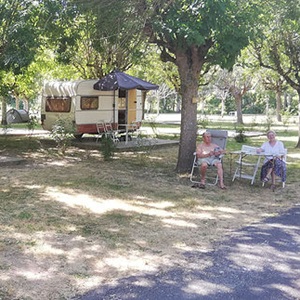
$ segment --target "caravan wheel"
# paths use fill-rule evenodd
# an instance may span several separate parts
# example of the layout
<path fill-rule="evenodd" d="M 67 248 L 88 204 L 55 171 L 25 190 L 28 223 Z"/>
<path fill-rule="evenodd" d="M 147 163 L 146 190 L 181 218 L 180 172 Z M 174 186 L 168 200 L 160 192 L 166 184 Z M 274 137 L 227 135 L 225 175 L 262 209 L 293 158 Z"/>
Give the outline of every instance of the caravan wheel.
<path fill-rule="evenodd" d="M 80 140 L 82 138 L 83 134 L 84 133 L 80 134 L 74 134 L 74 137 L 78 140 Z"/>

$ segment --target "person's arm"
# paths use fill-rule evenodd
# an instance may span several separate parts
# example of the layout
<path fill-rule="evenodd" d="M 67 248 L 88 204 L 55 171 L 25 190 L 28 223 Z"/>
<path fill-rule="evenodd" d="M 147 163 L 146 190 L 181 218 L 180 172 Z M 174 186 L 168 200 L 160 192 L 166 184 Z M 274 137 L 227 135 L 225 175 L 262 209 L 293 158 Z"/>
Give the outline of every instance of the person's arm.
<path fill-rule="evenodd" d="M 215 144 L 214 145 L 214 149 L 215 149 L 219 149 L 216 151 L 214 150 L 213 153 L 213 155 L 218 156 L 222 154 L 225 154 L 226 152 L 227 151 L 223 149 L 219 146 Z"/>
<path fill-rule="evenodd" d="M 280 141 L 279 140 L 277 149 L 278 153 L 278 157 L 281 158 L 284 156 L 285 150 L 283 142 Z"/>
<path fill-rule="evenodd" d="M 266 143 L 263 143 L 261 147 L 259 149 L 258 147 L 256 151 L 258 152 L 256 153 L 261 153 L 266 151 Z"/>

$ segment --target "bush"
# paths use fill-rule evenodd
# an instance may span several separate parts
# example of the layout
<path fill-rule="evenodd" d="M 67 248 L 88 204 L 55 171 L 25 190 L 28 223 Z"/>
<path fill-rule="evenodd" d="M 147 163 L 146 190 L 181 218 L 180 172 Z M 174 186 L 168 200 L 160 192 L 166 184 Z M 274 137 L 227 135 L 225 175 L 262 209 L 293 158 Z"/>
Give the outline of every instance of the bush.
<path fill-rule="evenodd" d="M 52 128 L 51 133 L 51 137 L 55 140 L 63 155 L 64 155 L 66 150 L 71 143 L 71 140 L 74 136 L 75 131 L 73 123 L 69 120 L 58 119 L 55 123 L 55 124 Z"/>
<path fill-rule="evenodd" d="M 104 137 L 101 138 L 101 141 L 100 150 L 102 154 L 105 161 L 111 160 L 114 155 L 116 148 L 116 147 L 112 139 L 109 137 L 104 136 Z"/>
<path fill-rule="evenodd" d="M 235 125 L 235 129 L 237 134 L 234 138 L 237 143 L 242 143 L 246 142 L 247 138 L 245 134 L 244 133 L 245 130 L 243 126 L 241 126 Z"/>

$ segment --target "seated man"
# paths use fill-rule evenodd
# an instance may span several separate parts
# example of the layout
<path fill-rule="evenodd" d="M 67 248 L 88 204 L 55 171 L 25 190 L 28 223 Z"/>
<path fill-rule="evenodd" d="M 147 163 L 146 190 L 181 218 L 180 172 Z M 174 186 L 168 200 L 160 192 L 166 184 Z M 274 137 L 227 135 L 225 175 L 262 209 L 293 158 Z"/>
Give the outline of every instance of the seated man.
<path fill-rule="evenodd" d="M 211 134 L 208 132 L 204 132 L 202 136 L 203 138 L 203 142 L 197 145 L 196 153 L 197 157 L 197 162 L 199 166 L 200 171 L 201 181 L 198 187 L 204 189 L 205 187 L 206 176 L 207 166 L 216 166 L 219 180 L 219 187 L 222 189 L 226 189 L 223 180 L 223 169 L 220 157 L 220 155 L 225 153 L 225 150 L 221 149 L 218 145 L 211 143 Z"/>

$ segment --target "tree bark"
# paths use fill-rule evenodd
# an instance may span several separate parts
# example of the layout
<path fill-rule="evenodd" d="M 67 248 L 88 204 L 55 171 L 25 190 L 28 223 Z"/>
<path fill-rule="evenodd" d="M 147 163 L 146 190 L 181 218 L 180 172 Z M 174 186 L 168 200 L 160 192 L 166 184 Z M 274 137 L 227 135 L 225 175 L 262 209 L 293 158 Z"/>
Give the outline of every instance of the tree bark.
<path fill-rule="evenodd" d="M 282 110 L 282 106 L 281 95 L 282 95 L 281 90 L 282 89 L 281 84 L 280 84 L 278 88 L 276 90 L 276 117 L 277 121 L 281 122 L 282 121 L 281 110 Z"/>
<path fill-rule="evenodd" d="M 282 121 L 281 112 L 282 107 L 281 102 L 281 92 L 276 92 L 276 115 L 277 121 L 281 122 Z"/>
<path fill-rule="evenodd" d="M 1 97 L 2 107 L 2 116 L 1 125 L 7 125 L 6 111 L 7 109 L 6 101 L 5 97 Z"/>
<path fill-rule="evenodd" d="M 182 108 L 181 113 L 181 131 L 177 165 L 176 170 L 179 173 L 185 173 L 191 170 L 193 159 L 193 154 L 196 148 L 197 128 L 197 109 L 198 87 L 200 72 L 203 63 L 199 57 L 196 57 L 187 53 L 179 53 L 177 56 L 176 63 L 178 67 L 181 83 Z"/>
<path fill-rule="evenodd" d="M 300 148 L 300 90 L 298 89 L 297 88 L 298 98 L 298 141 L 296 147 L 296 148 Z"/>
<path fill-rule="evenodd" d="M 239 94 L 234 96 L 235 98 L 237 113 L 237 123 L 238 125 L 242 125 L 243 123 L 242 106 L 242 95 Z"/>

